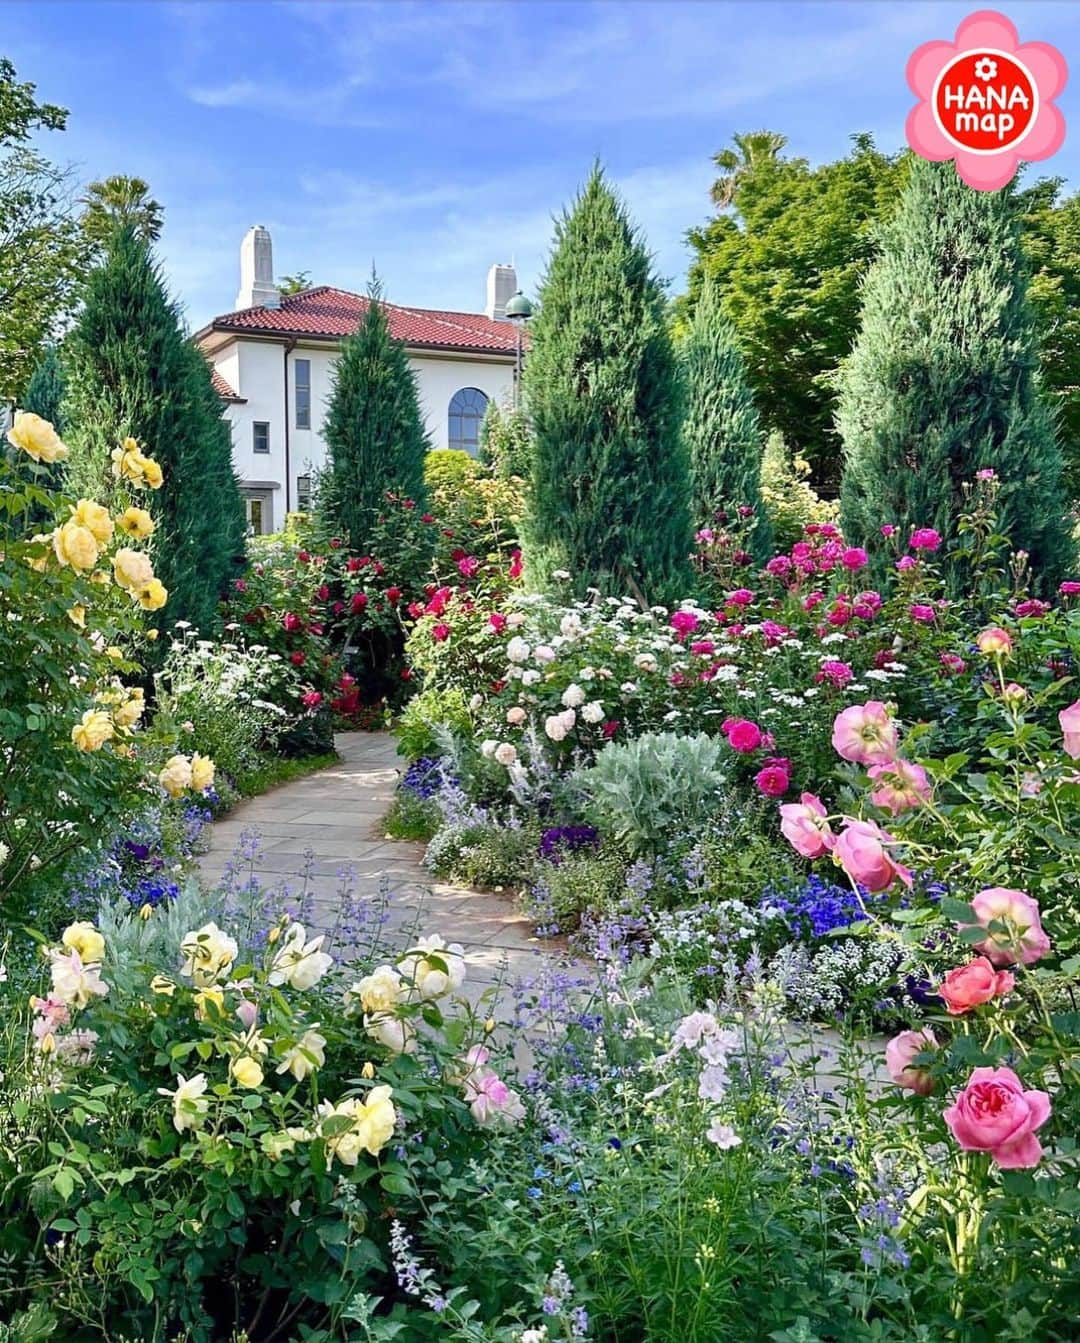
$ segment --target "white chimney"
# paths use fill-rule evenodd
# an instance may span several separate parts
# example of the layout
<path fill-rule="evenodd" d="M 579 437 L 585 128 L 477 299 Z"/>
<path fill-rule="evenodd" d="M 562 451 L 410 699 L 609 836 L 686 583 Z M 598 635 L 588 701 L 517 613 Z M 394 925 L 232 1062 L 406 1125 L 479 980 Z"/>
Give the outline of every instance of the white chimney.
<path fill-rule="evenodd" d="M 494 264 L 489 270 L 487 277 L 487 298 L 485 308 L 486 315 L 493 320 L 504 320 L 507 304 L 518 288 L 516 271 L 513 265 L 503 264 Z"/>
<path fill-rule="evenodd" d="M 262 225 L 251 227 L 244 237 L 240 249 L 240 288 L 236 302 L 236 310 L 258 307 L 277 308 L 280 304 L 280 295 L 273 278 L 272 244 L 270 234 Z"/>

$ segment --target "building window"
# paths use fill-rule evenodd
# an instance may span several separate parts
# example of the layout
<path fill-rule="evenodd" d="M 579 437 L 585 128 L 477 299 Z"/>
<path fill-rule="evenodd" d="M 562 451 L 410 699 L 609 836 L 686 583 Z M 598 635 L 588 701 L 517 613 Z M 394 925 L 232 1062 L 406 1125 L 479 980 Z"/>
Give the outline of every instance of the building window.
<path fill-rule="evenodd" d="M 311 363 L 309 359 L 296 359 L 294 363 L 295 375 L 295 424 L 297 429 L 311 429 Z"/>
<path fill-rule="evenodd" d="M 449 407 L 449 448 L 467 451 L 472 456 L 478 456 L 480 428 L 488 403 L 488 398 L 481 390 L 472 387 L 459 390 L 451 399 Z"/>
<path fill-rule="evenodd" d="M 301 475 L 296 478 L 297 502 L 298 511 L 309 512 L 311 507 L 312 495 L 312 485 L 310 475 Z"/>
<path fill-rule="evenodd" d="M 270 427 L 269 422 L 257 422 L 253 422 L 253 452 L 266 454 L 270 453 Z"/>

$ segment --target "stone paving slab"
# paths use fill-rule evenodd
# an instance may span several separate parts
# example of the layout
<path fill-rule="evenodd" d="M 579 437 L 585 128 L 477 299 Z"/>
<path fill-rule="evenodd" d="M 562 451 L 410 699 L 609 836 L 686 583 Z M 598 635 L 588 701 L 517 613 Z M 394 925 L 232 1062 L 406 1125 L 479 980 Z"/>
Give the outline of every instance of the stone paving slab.
<path fill-rule="evenodd" d="M 259 832 L 259 855 L 253 869 L 264 885 L 296 887 L 303 876 L 319 928 L 334 928 L 340 905 L 343 868 L 350 871 L 349 887 L 358 898 L 387 896 L 385 934 L 397 942 L 414 926 L 465 946 L 469 973 L 465 985 L 473 1003 L 495 984 L 506 986 L 534 977 L 555 960 L 560 949 L 534 935 L 531 924 L 509 896 L 471 891 L 436 881 L 421 865 L 425 846 L 414 842 L 386 840 L 382 823 L 403 765 L 389 733 L 340 733 L 335 739 L 341 762 L 242 803 L 211 827 L 209 847 L 199 864 L 205 881 L 216 884 L 229 870 L 243 834 Z M 495 1016 L 506 1020 L 512 1009 L 509 993 L 503 993 Z M 252 863 L 240 862 L 241 881 Z"/>

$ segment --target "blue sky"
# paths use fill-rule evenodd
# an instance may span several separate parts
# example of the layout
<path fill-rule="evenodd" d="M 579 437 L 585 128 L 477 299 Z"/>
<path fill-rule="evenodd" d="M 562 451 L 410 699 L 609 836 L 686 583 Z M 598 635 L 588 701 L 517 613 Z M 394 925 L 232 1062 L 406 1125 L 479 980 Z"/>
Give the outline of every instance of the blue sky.
<path fill-rule="evenodd" d="M 69 130 L 42 142 L 52 157 L 73 163 L 83 181 L 117 172 L 144 176 L 167 209 L 162 255 L 171 284 L 195 326 L 234 305 L 239 238 L 253 222 L 272 232 L 277 275 L 308 269 L 314 282 L 362 289 L 375 263 L 391 301 L 479 311 L 487 266 L 513 257 L 526 291 L 535 288 L 550 241 L 552 220 L 599 155 L 624 193 L 675 293 L 683 287 L 688 261 L 684 231 L 708 216 L 711 155 L 737 131 L 767 127 L 787 134 L 792 150 L 817 162 L 844 154 L 849 134 L 868 129 L 885 149 L 899 148 L 911 96 L 903 80 L 906 58 L 921 41 L 948 36 L 976 3 L 882 0 L 782 3 L 778 0 L 542 0 L 298 3 L 9 0 L 0 7 L 0 49 L 44 97 L 70 108 Z M 1073 129 L 1063 149 L 1043 170 L 1080 182 L 1080 6 L 1068 0 L 1002 4 L 1026 40 L 1052 41 L 1077 71 L 1060 104 Z"/>

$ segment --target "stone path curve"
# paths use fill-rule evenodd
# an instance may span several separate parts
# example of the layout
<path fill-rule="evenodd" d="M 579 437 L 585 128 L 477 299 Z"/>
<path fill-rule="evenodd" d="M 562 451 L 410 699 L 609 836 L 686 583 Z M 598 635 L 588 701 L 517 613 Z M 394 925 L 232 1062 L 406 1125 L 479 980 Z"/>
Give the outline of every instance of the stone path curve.
<path fill-rule="evenodd" d="M 265 887 L 300 877 L 307 867 L 318 922 L 331 926 L 340 886 L 339 872 L 346 864 L 356 871 L 356 893 L 376 897 L 385 881 L 390 891 L 388 931 L 411 926 L 421 910 L 421 930 L 464 945 L 469 971 L 467 985 L 473 998 L 491 984 L 534 977 L 558 949 L 533 936 L 531 924 L 507 895 L 474 892 L 440 883 L 421 866 L 424 844 L 386 839 L 382 826 L 402 764 L 390 733 L 339 733 L 334 740 L 341 760 L 335 765 L 242 802 L 210 828 L 209 849 L 199 862 L 205 881 L 220 880 L 246 831 L 258 831 L 262 855 L 255 869 Z M 315 863 L 310 866 L 305 851 L 314 851 Z"/>

